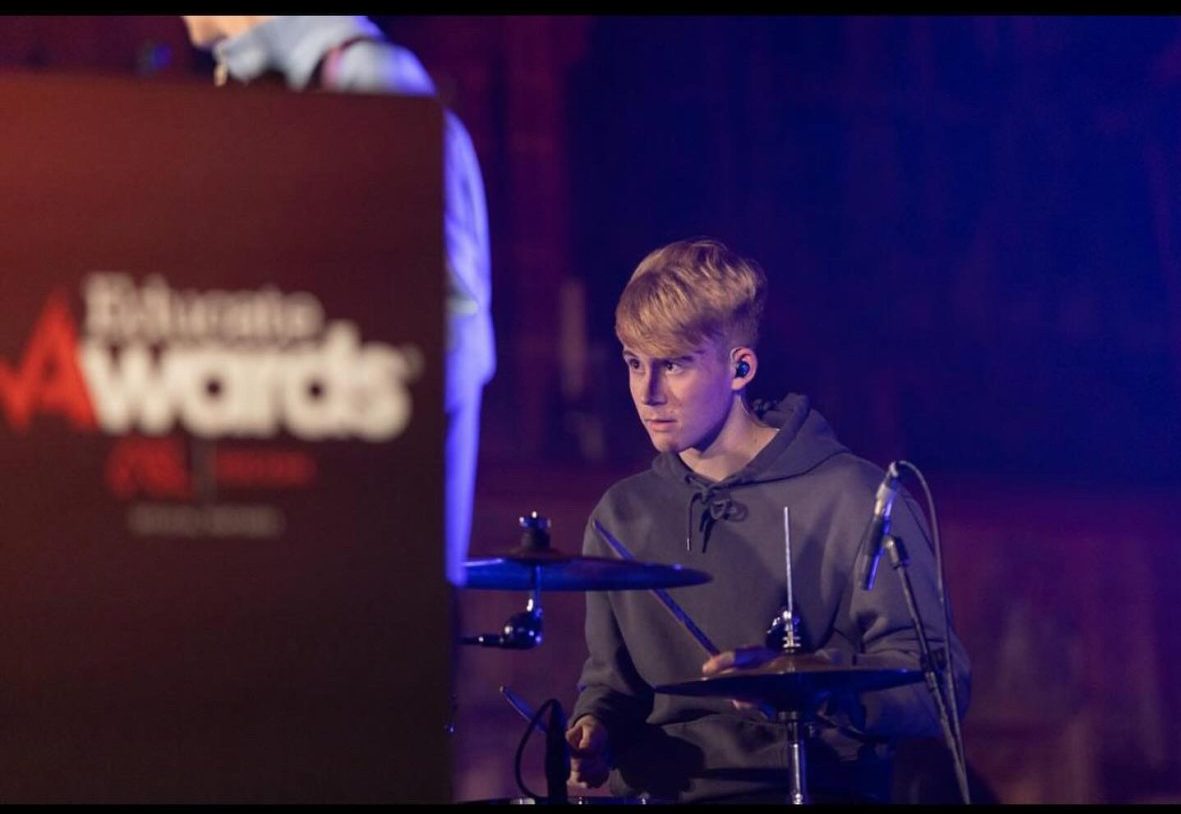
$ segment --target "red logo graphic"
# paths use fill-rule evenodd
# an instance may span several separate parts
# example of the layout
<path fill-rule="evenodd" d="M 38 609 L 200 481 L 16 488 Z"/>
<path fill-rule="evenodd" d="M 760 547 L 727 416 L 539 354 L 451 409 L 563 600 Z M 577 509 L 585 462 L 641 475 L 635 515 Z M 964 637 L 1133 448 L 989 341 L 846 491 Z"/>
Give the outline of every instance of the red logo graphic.
<path fill-rule="evenodd" d="M 120 439 L 115 445 L 108 458 L 105 473 L 105 478 L 109 491 L 118 498 L 128 499 L 140 493 L 162 498 L 189 499 L 192 495 L 191 480 L 186 466 L 184 445 L 181 439 L 174 437 L 152 439 L 132 436 Z"/>
<path fill-rule="evenodd" d="M 10 424 L 17 431 L 26 432 L 34 413 L 57 414 L 67 419 L 75 429 L 92 431 L 98 428 L 85 381 L 77 364 L 77 330 L 64 293 L 59 290 L 50 295 L 37 321 L 21 362 L 15 371 L 0 360 L 0 401 Z"/>

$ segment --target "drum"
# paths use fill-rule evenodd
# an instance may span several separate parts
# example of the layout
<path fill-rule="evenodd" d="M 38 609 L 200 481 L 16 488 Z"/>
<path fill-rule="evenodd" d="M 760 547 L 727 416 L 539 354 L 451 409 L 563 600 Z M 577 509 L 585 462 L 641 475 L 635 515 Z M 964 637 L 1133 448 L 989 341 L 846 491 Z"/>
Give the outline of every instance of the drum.
<path fill-rule="evenodd" d="M 568 797 L 568 804 L 573 805 L 654 805 L 665 804 L 665 802 L 649 797 L 576 796 L 572 795 Z M 530 805 L 542 805 L 547 804 L 547 800 L 525 796 L 520 797 L 468 801 L 464 804 Z"/>

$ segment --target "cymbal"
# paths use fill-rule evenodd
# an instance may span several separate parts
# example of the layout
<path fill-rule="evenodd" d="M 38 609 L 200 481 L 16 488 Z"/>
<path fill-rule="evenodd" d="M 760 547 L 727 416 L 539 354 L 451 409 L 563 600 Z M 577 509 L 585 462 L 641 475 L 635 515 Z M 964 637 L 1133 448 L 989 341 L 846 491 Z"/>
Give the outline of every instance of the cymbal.
<path fill-rule="evenodd" d="M 541 590 L 559 591 L 651 589 L 695 585 L 710 581 L 712 577 L 707 573 L 673 564 L 664 564 L 593 557 L 570 556 L 548 548 L 541 549 L 520 547 L 499 558 L 468 561 L 465 565 L 467 589 L 531 590 L 538 586 Z"/>
<path fill-rule="evenodd" d="M 912 669 L 833 664 L 812 654 L 782 655 L 767 664 L 756 668 L 733 670 L 709 677 L 654 687 L 655 692 L 677 695 L 718 697 L 767 704 L 778 710 L 807 710 L 817 705 L 827 693 L 838 691 L 861 692 L 891 688 L 922 680 L 922 671 Z"/>

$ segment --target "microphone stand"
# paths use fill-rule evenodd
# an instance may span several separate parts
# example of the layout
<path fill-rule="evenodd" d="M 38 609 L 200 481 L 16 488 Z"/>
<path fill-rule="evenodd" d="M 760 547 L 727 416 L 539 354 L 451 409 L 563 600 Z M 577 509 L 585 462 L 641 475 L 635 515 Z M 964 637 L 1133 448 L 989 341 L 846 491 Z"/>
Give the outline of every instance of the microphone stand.
<path fill-rule="evenodd" d="M 902 540 L 888 534 L 883 537 L 883 547 L 888 554 L 892 567 L 899 575 L 905 599 L 919 643 L 921 657 L 920 662 L 926 683 L 935 703 L 944 738 L 952 755 L 957 783 L 963 802 L 970 805 L 970 798 L 965 759 L 954 731 L 951 716 L 957 714 L 954 710 L 949 713 L 938 679 L 938 670 L 942 665 L 942 657 L 938 665 L 933 656 L 921 617 L 916 604 L 908 572 L 909 558 Z M 945 655 L 940 651 L 938 656 Z"/>

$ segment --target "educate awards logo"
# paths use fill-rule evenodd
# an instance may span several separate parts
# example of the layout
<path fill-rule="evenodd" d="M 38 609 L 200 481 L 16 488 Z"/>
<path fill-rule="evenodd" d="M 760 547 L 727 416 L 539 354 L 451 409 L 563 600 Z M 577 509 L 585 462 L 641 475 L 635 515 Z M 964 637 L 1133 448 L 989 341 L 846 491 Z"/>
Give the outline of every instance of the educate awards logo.
<path fill-rule="evenodd" d="M 0 359 L 0 431 L 27 436 L 35 422 L 54 416 L 73 432 L 102 434 L 114 438 L 104 466 L 105 487 L 114 498 L 128 502 L 128 529 L 138 535 L 275 537 L 283 531 L 283 515 L 273 504 L 231 504 L 214 497 L 229 490 L 289 490 L 310 488 L 317 480 L 316 443 L 353 440 L 371 444 L 390 442 L 406 429 L 414 412 L 410 386 L 422 373 L 422 353 L 413 345 L 399 347 L 362 339 L 358 325 L 346 319 L 328 319 L 318 298 L 307 292 L 284 292 L 271 285 L 249 290 L 176 290 L 159 274 L 139 280 L 123 272 L 94 272 L 81 282 L 82 319 L 75 318 L 65 289 L 54 290 L 46 298 L 19 359 Z"/>

